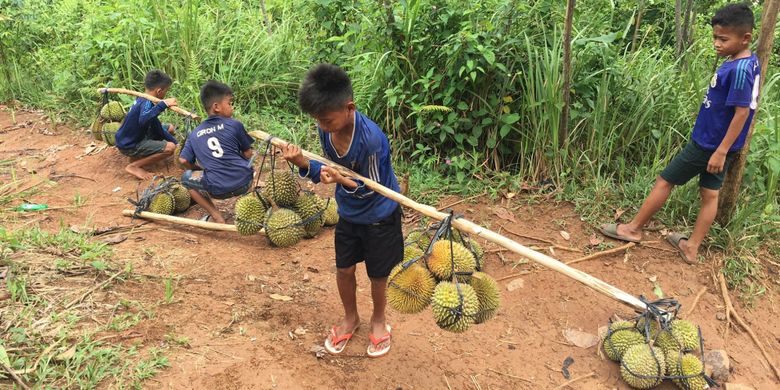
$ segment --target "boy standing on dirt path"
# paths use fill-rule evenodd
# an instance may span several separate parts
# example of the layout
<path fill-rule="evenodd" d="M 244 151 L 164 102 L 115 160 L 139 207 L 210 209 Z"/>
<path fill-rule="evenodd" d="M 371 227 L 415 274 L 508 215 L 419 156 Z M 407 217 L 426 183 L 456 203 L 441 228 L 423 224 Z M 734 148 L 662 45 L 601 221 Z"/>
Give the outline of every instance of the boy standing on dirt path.
<path fill-rule="evenodd" d="M 360 324 L 356 299 L 356 264 L 364 261 L 371 284 L 373 311 L 370 324 L 367 354 L 371 357 L 383 356 L 389 352 L 391 345 L 391 328 L 385 317 L 387 278 L 391 270 L 403 258 L 403 239 L 401 225 L 401 208 L 398 203 L 374 192 L 358 179 L 343 176 L 335 169 L 304 157 L 299 147 L 289 144 L 284 151 L 284 158 L 299 167 L 301 176 L 308 177 L 315 183 L 336 184 L 336 200 L 338 205 L 339 219 L 335 231 L 335 245 L 338 289 L 345 315 L 340 324 L 332 327 L 325 341 L 325 349 L 332 354 L 342 353 Z M 351 81 L 346 73 L 336 65 L 320 64 L 311 69 L 305 77 L 299 91 L 299 104 L 302 110 L 317 120 L 320 143 L 327 158 L 395 191 L 399 191 L 399 185 L 391 164 L 390 146 L 387 137 L 375 123 L 356 110 Z"/>
<path fill-rule="evenodd" d="M 601 231 L 604 235 L 624 241 L 639 242 L 642 238 L 642 229 L 654 214 L 662 207 L 676 185 L 683 185 L 698 174 L 702 206 L 690 238 L 678 233 L 670 234 L 667 239 L 679 252 L 684 261 L 694 265 L 698 260 L 698 250 L 716 216 L 719 192 L 727 169 L 735 154 L 743 147 L 757 104 L 760 71 L 758 58 L 749 50 L 754 26 L 754 15 L 747 4 L 729 4 L 717 11 L 711 21 L 713 31 L 714 47 L 719 57 L 726 57 L 726 61 L 720 66 L 712 77 L 706 96 L 702 104 L 693 129 L 691 140 L 660 174 L 651 192 L 632 221 L 627 224 L 606 224 L 601 226 Z"/>
<path fill-rule="evenodd" d="M 193 200 L 206 210 L 216 223 L 225 223 L 225 219 L 209 198 L 225 199 L 247 193 L 252 183 L 253 171 L 251 163 L 253 139 L 248 135 L 242 123 L 232 118 L 233 110 L 233 92 L 229 86 L 217 81 L 209 81 L 202 86 L 200 93 L 201 102 L 209 117 L 190 133 L 180 154 L 179 162 L 189 169 L 182 176 L 182 184 L 188 189 Z M 196 169 L 202 169 L 201 173 L 192 171 Z"/>
<path fill-rule="evenodd" d="M 141 180 L 149 180 L 153 175 L 143 167 L 163 160 L 173 155 L 177 142 L 173 134 L 174 126 L 169 124 L 164 125 L 159 121 L 158 117 L 166 108 L 176 106 L 177 102 L 175 98 L 163 99 L 172 84 L 172 79 L 166 74 L 159 70 L 153 70 L 147 73 L 144 83 L 145 93 L 162 100 L 156 105 L 144 98 L 138 97 L 131 108 L 116 134 L 116 146 L 121 153 L 131 158 L 138 158 L 125 167 L 126 171 Z"/>

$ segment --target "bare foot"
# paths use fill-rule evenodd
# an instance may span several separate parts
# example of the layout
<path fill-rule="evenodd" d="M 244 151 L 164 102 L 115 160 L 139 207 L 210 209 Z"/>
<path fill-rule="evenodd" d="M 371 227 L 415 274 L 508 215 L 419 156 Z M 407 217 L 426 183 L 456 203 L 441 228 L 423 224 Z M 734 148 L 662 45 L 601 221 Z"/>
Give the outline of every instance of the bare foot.
<path fill-rule="evenodd" d="M 686 262 L 690 264 L 695 264 L 698 259 L 698 255 L 697 250 L 693 249 L 689 243 L 687 239 L 681 239 L 679 242 L 679 246 L 683 253 L 686 258 Z"/>
<path fill-rule="evenodd" d="M 140 167 L 131 165 L 126 166 L 125 170 L 132 175 L 141 180 L 147 180 L 151 179 L 154 175 Z"/>
<path fill-rule="evenodd" d="M 635 240 L 642 240 L 642 231 L 640 228 L 639 230 L 630 228 L 630 226 L 625 224 L 618 224 L 616 230 L 619 235 Z"/>

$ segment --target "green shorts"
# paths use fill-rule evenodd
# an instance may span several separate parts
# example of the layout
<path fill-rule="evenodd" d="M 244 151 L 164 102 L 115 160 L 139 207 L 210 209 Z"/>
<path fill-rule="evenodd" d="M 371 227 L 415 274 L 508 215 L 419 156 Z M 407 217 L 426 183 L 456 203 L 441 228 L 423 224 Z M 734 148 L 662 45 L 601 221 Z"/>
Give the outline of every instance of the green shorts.
<path fill-rule="evenodd" d="M 708 163 L 711 157 L 714 152 L 705 150 L 698 145 L 694 141 L 690 141 L 684 148 L 669 164 L 661 173 L 660 176 L 669 183 L 676 185 L 681 185 L 685 184 L 695 176 L 699 175 L 699 186 L 711 190 L 720 190 L 726 173 L 737 152 L 728 152 L 725 162 L 723 171 L 717 174 L 707 172 Z"/>

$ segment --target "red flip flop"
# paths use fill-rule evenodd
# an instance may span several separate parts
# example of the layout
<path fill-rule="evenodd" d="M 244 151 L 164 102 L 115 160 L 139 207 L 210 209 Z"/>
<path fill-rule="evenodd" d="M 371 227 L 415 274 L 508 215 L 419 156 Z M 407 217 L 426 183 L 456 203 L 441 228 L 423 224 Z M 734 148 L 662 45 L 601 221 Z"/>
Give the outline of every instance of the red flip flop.
<path fill-rule="evenodd" d="M 346 347 L 353 336 L 354 332 L 359 328 L 359 326 L 355 327 L 351 332 L 347 333 L 337 336 L 336 326 L 332 326 L 330 333 L 324 342 L 324 346 L 327 352 L 333 355 L 337 355 L 343 352 Z M 343 343 L 340 347 L 338 346 Z"/>
<path fill-rule="evenodd" d="M 367 349 L 367 355 L 372 358 L 380 357 L 386 355 L 389 351 L 391 347 L 391 343 L 387 343 L 382 349 L 376 350 L 377 346 L 382 343 L 386 342 L 392 339 L 391 331 L 391 327 L 388 323 L 386 326 L 386 332 L 387 332 L 384 336 L 377 338 L 371 333 L 369 333 L 369 339 L 371 343 Z M 375 350 L 372 352 L 372 348 Z"/>

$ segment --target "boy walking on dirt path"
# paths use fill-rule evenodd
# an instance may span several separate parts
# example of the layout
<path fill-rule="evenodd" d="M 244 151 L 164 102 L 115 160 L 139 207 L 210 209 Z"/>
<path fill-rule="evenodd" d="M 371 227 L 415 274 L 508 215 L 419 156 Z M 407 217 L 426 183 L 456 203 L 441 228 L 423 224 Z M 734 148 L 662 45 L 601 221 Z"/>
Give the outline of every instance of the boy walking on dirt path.
<path fill-rule="evenodd" d="M 338 205 L 339 219 L 335 231 L 335 245 L 338 289 L 345 314 L 341 323 L 332 327 L 325 341 L 325 349 L 332 354 L 342 353 L 360 325 L 356 299 L 356 263 L 364 262 L 370 279 L 373 308 L 369 332 L 368 357 L 378 357 L 387 354 L 391 346 L 391 328 L 385 318 L 387 278 L 391 270 L 403 258 L 403 239 L 401 225 L 401 208 L 398 203 L 374 192 L 358 179 L 343 176 L 335 169 L 305 158 L 298 146 L 288 145 L 284 151 L 284 158 L 299 167 L 300 175 L 309 178 L 315 183 L 336 184 L 335 197 Z M 321 146 L 327 158 L 395 191 L 399 191 L 399 185 L 391 164 L 390 147 L 387 137 L 376 124 L 357 110 L 354 102 L 351 80 L 342 69 L 334 65 L 320 64 L 311 69 L 305 77 L 299 91 L 299 104 L 302 110 L 316 119 Z"/>
<path fill-rule="evenodd" d="M 147 73 L 144 83 L 145 93 L 162 100 L 156 105 L 144 98 L 137 97 L 116 134 L 116 146 L 121 153 L 135 160 L 124 168 L 127 172 L 141 180 L 147 180 L 154 176 L 143 167 L 163 160 L 173 155 L 177 142 L 173 134 L 174 126 L 169 124 L 163 125 L 157 117 L 167 108 L 176 106 L 177 102 L 175 98 L 164 99 L 166 94 L 172 83 L 172 79 L 166 74 L 159 70 L 153 70 Z"/>
<path fill-rule="evenodd" d="M 747 4 L 729 4 L 717 11 L 711 21 L 715 49 L 719 57 L 726 57 L 726 61 L 719 67 L 713 76 L 695 123 L 690 141 L 659 175 L 651 192 L 632 221 L 627 224 L 606 224 L 601 226 L 601 231 L 604 235 L 624 241 L 639 242 L 642 238 L 643 227 L 658 210 L 662 207 L 676 185 L 683 185 L 698 174 L 702 206 L 690 238 L 680 233 L 670 234 L 667 239 L 679 252 L 684 261 L 694 265 L 698 260 L 698 251 L 716 216 L 719 192 L 727 169 L 735 154 L 743 147 L 757 104 L 760 71 L 758 58 L 749 50 L 754 26 L 754 15 Z"/>
<path fill-rule="evenodd" d="M 229 86 L 217 81 L 209 81 L 202 86 L 200 93 L 201 102 L 209 117 L 190 133 L 181 151 L 179 162 L 189 169 L 182 176 L 182 184 L 188 189 L 193 200 L 207 211 L 216 223 L 225 223 L 224 218 L 210 198 L 225 199 L 247 193 L 252 183 L 253 171 L 251 163 L 253 139 L 248 135 L 242 123 L 232 118 L 233 110 L 233 92 Z"/>

